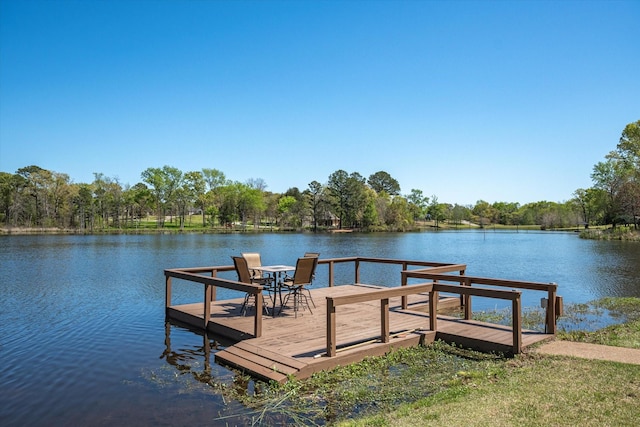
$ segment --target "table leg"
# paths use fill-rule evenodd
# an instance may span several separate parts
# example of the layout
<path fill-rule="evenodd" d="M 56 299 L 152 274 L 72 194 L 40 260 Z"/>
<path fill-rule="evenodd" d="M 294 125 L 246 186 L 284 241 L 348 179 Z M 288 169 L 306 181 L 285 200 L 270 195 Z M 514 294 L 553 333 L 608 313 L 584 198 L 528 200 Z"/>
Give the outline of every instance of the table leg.
<path fill-rule="evenodd" d="M 276 316 L 275 308 L 276 304 L 276 300 L 279 287 L 278 277 L 277 274 L 279 273 L 274 272 L 272 276 L 273 281 L 274 285 L 273 292 L 273 300 L 272 313 L 272 317 Z"/>

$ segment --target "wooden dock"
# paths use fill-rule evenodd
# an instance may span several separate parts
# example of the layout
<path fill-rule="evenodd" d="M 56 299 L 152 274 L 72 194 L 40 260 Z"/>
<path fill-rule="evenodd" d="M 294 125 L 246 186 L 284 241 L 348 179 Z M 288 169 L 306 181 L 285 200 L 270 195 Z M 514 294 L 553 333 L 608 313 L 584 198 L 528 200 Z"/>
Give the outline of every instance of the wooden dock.
<path fill-rule="evenodd" d="M 299 378 L 306 378 L 316 372 L 359 361 L 368 356 L 384 355 L 391 349 L 430 343 L 437 339 L 484 351 L 498 351 L 508 353 L 512 351 L 512 331 L 511 327 L 439 315 L 437 332 L 431 331 L 429 315 L 424 310 L 429 301 L 426 295 L 417 296 L 410 300 L 408 309 L 402 310 L 400 297 L 391 299 L 389 313 L 390 339 L 388 343 L 381 342 L 380 333 L 379 303 L 370 301 L 348 306 L 338 313 L 336 357 L 327 357 L 326 346 L 326 296 L 350 295 L 382 288 L 365 285 L 344 285 L 310 290 L 317 307 L 299 313 L 295 318 L 292 309 L 287 308 L 278 316 L 263 315 L 263 335 L 255 339 L 251 332 L 253 323 L 252 312 L 247 316 L 239 316 L 242 299 L 211 302 L 211 321 L 207 328 L 209 332 L 222 335 L 240 341 L 215 354 L 215 360 L 219 363 L 232 366 L 264 380 L 286 381 L 289 375 Z M 176 313 L 171 317 L 184 319 L 185 314 L 202 319 L 204 309 L 202 303 L 172 307 L 172 312 L 183 312 L 182 316 Z M 538 342 L 551 339 L 553 335 L 523 330 L 523 346 L 527 347 Z M 460 303 L 456 297 L 441 301 L 441 306 Z"/>
<path fill-rule="evenodd" d="M 167 317 L 231 339 L 235 343 L 214 354 L 218 363 L 232 366 L 261 379 L 285 382 L 289 377 L 306 378 L 317 372 L 360 361 L 369 356 L 384 355 L 392 349 L 430 343 L 437 339 L 474 349 L 516 354 L 526 347 L 555 337 L 555 327 L 550 328 L 550 333 L 542 333 L 520 329 L 520 292 L 471 287 L 471 283 L 486 280 L 462 275 L 445 275 L 442 270 L 452 271 L 452 267 L 433 267 L 417 270 L 407 270 L 404 264 L 402 286 L 392 288 L 358 283 L 310 289 L 315 306 L 294 315 L 292 308 L 287 307 L 277 316 L 261 313 L 257 316 L 253 308 L 244 316 L 240 315 L 243 298 L 217 301 L 211 288 L 218 285 L 234 289 L 238 282 L 215 278 L 215 273 L 229 267 L 217 267 L 211 277 L 188 278 L 184 270 L 164 270 L 167 277 Z M 471 294 L 513 300 L 513 327 L 472 320 L 469 313 L 462 319 L 435 313 L 448 306 L 459 306 L 462 300 L 470 307 Z M 171 277 L 196 281 L 205 284 L 205 303 L 171 305 Z M 431 281 L 407 286 L 407 278 L 428 275 Z M 518 282 L 524 288 L 542 290 L 533 285 L 547 286 L 555 294 L 555 285 Z M 466 286 L 448 285 L 443 281 L 463 281 Z M 261 287 L 257 286 L 256 295 L 261 308 Z M 461 296 L 440 296 L 439 292 L 457 293 Z M 514 282 L 504 281 L 503 285 L 514 286 Z M 551 312 L 552 319 L 555 326 L 555 314 Z"/>

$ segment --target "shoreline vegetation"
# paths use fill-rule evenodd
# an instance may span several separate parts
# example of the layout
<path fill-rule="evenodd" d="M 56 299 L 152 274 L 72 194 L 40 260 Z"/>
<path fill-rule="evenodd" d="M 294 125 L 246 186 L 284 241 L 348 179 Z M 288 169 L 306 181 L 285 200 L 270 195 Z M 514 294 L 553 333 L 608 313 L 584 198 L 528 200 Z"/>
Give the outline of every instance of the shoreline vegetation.
<path fill-rule="evenodd" d="M 553 425 L 558 426 L 599 426 L 604 425 L 635 426 L 640 416 L 640 365 L 540 354 L 533 350 L 509 359 L 500 354 L 484 354 L 439 342 L 429 346 L 394 350 L 385 356 L 368 358 L 359 363 L 316 374 L 306 381 L 292 380 L 283 385 L 255 382 L 252 395 L 233 396 L 250 408 L 246 421 L 248 425 L 286 425 L 393 426 L 433 425 L 510 426 L 518 425 L 529 426 Z M 589 310 L 595 314 L 604 309 L 621 322 L 596 331 L 579 330 L 585 310 L 584 306 L 569 307 L 564 316 L 567 329 L 558 333 L 558 340 L 576 341 L 640 349 L 640 298 L 606 298 L 589 304 Z M 539 318 L 535 314 L 526 319 L 530 324 L 538 322 Z M 505 312 L 488 315 L 509 316 Z"/>
<path fill-rule="evenodd" d="M 106 227 L 90 229 L 47 227 L 18 227 L 0 226 L 0 235 L 48 235 L 63 234 L 86 235 L 127 234 L 162 234 L 185 233 L 219 234 L 232 233 L 277 233 L 314 232 L 310 229 L 283 227 L 268 225 L 261 225 L 236 223 L 223 227 L 202 226 L 199 217 L 189 223 L 180 225 L 170 221 L 158 228 L 156 218 L 149 218 L 144 221 L 140 221 L 133 226 L 123 227 Z M 640 241 L 640 230 L 636 230 L 633 226 L 601 226 L 584 229 L 580 227 L 548 228 L 538 225 L 530 225 L 524 226 L 493 224 L 483 226 L 467 221 L 460 223 L 451 223 L 444 221 L 418 221 L 414 227 L 403 232 L 456 231 L 474 230 L 487 232 L 502 231 L 525 232 L 529 231 L 566 232 L 579 232 L 580 238 L 596 240 L 609 240 Z M 364 233 L 386 232 L 389 230 L 363 230 L 348 228 L 341 229 L 333 227 L 318 227 L 317 233 L 359 232 Z"/>
<path fill-rule="evenodd" d="M 141 181 L 133 185 L 121 183 L 118 178 L 95 173 L 92 183 L 75 183 L 69 175 L 32 165 L 18 169 L 14 174 L 0 171 L 0 227 L 27 227 L 23 229 L 5 228 L 4 233 L 41 227 L 40 232 L 54 232 L 54 227 L 60 227 L 60 232 L 82 234 L 107 233 L 139 233 L 153 229 L 162 232 L 213 232 L 248 231 L 253 221 L 253 231 L 347 230 L 373 232 L 392 232 L 419 231 L 427 226 L 436 229 L 467 228 L 496 228 L 500 225 L 518 230 L 532 227 L 547 230 L 593 228 L 611 225 L 612 232 L 586 233 L 584 238 L 638 240 L 640 193 L 640 119 L 625 126 L 615 150 L 592 168 L 593 187 L 575 189 L 571 199 L 562 202 L 540 201 L 527 203 L 477 200 L 475 204 L 464 205 L 440 201 L 437 195 L 426 196 L 421 189 L 414 188 L 402 195 L 400 183 L 387 172 L 380 170 L 366 177 L 358 172 L 337 170 L 330 174 L 324 184 L 315 180 L 307 184 L 307 188 L 290 187 L 283 193 L 267 191 L 268 184 L 261 178 L 251 178 L 244 182 L 229 180 L 221 170 L 209 168 L 186 172 L 169 165 L 147 168 L 140 173 Z M 620 232 L 633 226 L 636 233 Z M 156 217 L 156 224 L 148 224 L 150 217 Z M 192 224 L 201 224 L 200 231 L 192 228 Z"/>

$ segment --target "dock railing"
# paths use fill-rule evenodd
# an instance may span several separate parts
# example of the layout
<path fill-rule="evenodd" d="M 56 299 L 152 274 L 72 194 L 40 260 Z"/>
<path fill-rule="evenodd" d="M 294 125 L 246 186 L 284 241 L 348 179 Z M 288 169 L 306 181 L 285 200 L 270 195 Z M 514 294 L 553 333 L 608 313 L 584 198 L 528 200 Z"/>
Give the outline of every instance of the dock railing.
<path fill-rule="evenodd" d="M 327 308 L 326 319 L 327 323 L 326 344 L 326 352 L 327 356 L 331 357 L 335 356 L 337 351 L 336 312 L 336 307 L 345 305 L 380 300 L 380 322 L 381 326 L 380 337 L 380 341 L 384 343 L 388 343 L 390 339 L 389 308 L 389 299 L 395 297 L 404 297 L 408 295 L 429 292 L 433 290 L 433 285 L 429 283 L 427 284 L 422 284 L 378 290 L 373 290 L 365 293 L 337 296 L 330 296 L 326 297 Z M 436 317 L 430 311 L 430 318 Z"/>
<path fill-rule="evenodd" d="M 454 285 L 450 285 L 434 282 L 432 291 L 429 297 L 429 309 L 430 313 L 437 313 L 437 307 L 439 296 L 439 292 L 456 293 L 466 297 L 469 301 L 471 296 L 477 296 L 498 299 L 512 300 L 512 332 L 513 336 L 512 345 L 512 350 L 514 354 L 520 353 L 522 348 L 522 317 L 521 292 L 512 290 L 513 291 L 500 290 L 484 288 L 474 288 Z M 437 315 L 430 316 L 431 323 L 430 328 L 435 331 L 437 330 Z"/>
<path fill-rule="evenodd" d="M 176 318 L 206 329 L 211 319 L 211 302 L 216 300 L 216 291 L 217 287 L 248 293 L 256 297 L 256 306 L 261 307 L 265 296 L 262 294 L 263 286 L 249 284 L 217 277 L 218 272 L 227 272 L 236 270 L 233 265 L 223 265 L 219 266 L 193 267 L 183 268 L 165 269 L 165 305 L 167 313 L 172 317 Z M 441 272 L 460 271 L 460 274 L 464 274 L 465 265 L 412 260 L 364 257 L 343 257 L 339 258 L 319 259 L 318 264 L 328 266 L 328 287 L 335 287 L 335 265 L 343 263 L 354 263 L 354 283 L 360 283 L 360 275 L 361 265 L 366 263 L 393 264 L 401 266 L 401 272 L 412 266 L 434 268 Z M 173 288 L 172 279 L 178 279 L 204 285 L 204 314 L 201 325 L 198 325 L 199 320 L 185 314 L 178 310 L 172 309 L 172 294 Z M 262 317 L 257 309 L 254 318 L 254 328 L 253 335 L 257 337 L 262 336 Z M 407 295 L 413 294 L 413 289 L 408 292 L 401 291 L 404 306 L 406 306 Z"/>
<path fill-rule="evenodd" d="M 389 340 L 388 305 L 389 298 L 401 297 L 402 308 L 406 310 L 408 295 L 429 292 L 430 329 L 435 331 L 437 327 L 437 308 L 439 292 L 458 294 L 464 311 L 464 318 L 469 321 L 472 317 L 471 297 L 475 296 L 511 300 L 513 313 L 514 352 L 519 352 L 521 344 L 521 294 L 518 290 L 530 290 L 546 292 L 547 296 L 546 313 L 546 333 L 556 334 L 556 318 L 562 309 L 562 298 L 557 296 L 557 285 L 553 283 L 541 283 L 469 276 L 465 275 L 467 264 L 458 264 L 396 259 L 365 257 L 342 257 L 340 258 L 318 259 L 318 265 L 326 265 L 328 269 L 328 287 L 335 286 L 335 265 L 343 263 L 354 263 L 354 283 L 361 283 L 360 276 L 361 265 L 368 263 L 401 265 L 400 286 L 353 295 L 327 297 L 327 355 L 335 355 L 336 349 L 335 310 L 337 306 L 367 301 L 381 300 L 381 331 L 380 338 L 384 343 Z M 171 309 L 172 278 L 204 284 L 204 315 L 202 328 L 206 329 L 211 317 L 211 301 L 216 301 L 216 288 L 220 287 L 247 293 L 255 296 L 256 306 L 261 308 L 263 300 L 263 286 L 243 283 L 236 281 L 216 277 L 219 272 L 234 271 L 234 265 L 169 269 L 164 270 L 166 281 L 166 308 L 168 313 Z M 254 336 L 258 337 L 262 335 L 262 313 L 257 309 L 254 318 Z M 507 287 L 513 290 L 472 287 L 472 285 L 486 285 L 496 287 Z M 430 283 L 409 284 L 409 279 L 430 280 Z M 415 266 L 420 268 L 412 270 L 407 269 Z"/>
<path fill-rule="evenodd" d="M 335 268 L 336 264 L 347 263 L 354 263 L 354 283 L 361 283 L 360 276 L 361 264 L 367 263 L 386 264 L 392 264 L 401 265 L 403 271 L 408 269 L 410 266 L 429 267 L 428 271 L 447 272 L 459 271 L 462 276 L 465 272 L 466 268 L 466 264 L 457 264 L 423 261 L 369 257 L 343 257 L 339 258 L 318 259 L 318 265 L 328 265 L 328 286 L 331 287 L 335 286 Z"/>
<path fill-rule="evenodd" d="M 515 289 L 539 291 L 546 293 L 547 297 L 545 327 L 548 334 L 556 334 L 556 320 L 562 311 L 562 298 L 557 295 L 557 283 L 546 283 L 478 277 L 462 275 L 458 276 L 438 272 L 433 269 L 426 269 L 422 270 L 406 270 L 402 272 L 402 284 L 406 284 L 408 278 L 433 280 L 435 290 L 450 293 L 456 293 L 461 295 L 464 318 L 469 321 L 472 317 L 472 305 L 471 296 L 492 297 L 511 299 L 504 291 L 488 288 L 471 288 L 474 284 Z M 515 317 L 521 316 L 521 309 L 514 307 L 513 322 L 521 321 Z M 456 282 L 457 286 L 452 285 L 444 286 L 448 282 Z"/>
<path fill-rule="evenodd" d="M 203 323 L 202 327 L 206 330 L 211 316 L 211 302 L 216 300 L 216 288 L 219 287 L 247 293 L 254 295 L 256 307 L 262 307 L 264 298 L 262 293 L 263 287 L 260 285 L 248 284 L 237 281 L 216 277 L 218 272 L 235 270 L 235 266 L 214 266 L 212 267 L 203 267 L 172 269 L 165 269 L 165 307 L 168 312 L 171 308 L 172 290 L 172 278 L 180 279 L 191 282 L 201 283 L 204 287 L 204 310 Z M 261 310 L 255 310 L 253 335 L 259 338 L 262 334 L 262 315 Z M 209 273 L 210 277 L 204 275 L 201 273 Z"/>

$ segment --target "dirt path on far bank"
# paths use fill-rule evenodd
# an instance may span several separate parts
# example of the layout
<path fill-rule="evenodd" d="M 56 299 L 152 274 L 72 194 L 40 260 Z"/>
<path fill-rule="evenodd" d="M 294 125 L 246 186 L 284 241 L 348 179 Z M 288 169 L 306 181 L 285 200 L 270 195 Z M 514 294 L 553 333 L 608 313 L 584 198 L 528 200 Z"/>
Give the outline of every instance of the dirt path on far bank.
<path fill-rule="evenodd" d="M 586 343 L 557 340 L 546 343 L 533 350 L 538 353 L 552 355 L 560 355 L 591 359 L 601 360 L 640 365 L 640 349 L 634 349 Z"/>

